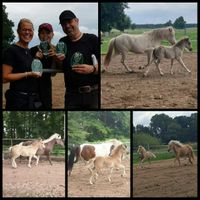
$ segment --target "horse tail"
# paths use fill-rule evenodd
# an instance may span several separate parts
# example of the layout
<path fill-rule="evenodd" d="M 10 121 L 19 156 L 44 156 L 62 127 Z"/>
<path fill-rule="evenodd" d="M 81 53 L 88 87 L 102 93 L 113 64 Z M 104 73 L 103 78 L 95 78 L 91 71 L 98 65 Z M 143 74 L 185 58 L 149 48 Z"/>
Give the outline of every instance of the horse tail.
<path fill-rule="evenodd" d="M 195 160 L 194 153 L 191 147 L 191 156 L 193 160 Z"/>
<path fill-rule="evenodd" d="M 69 156 L 68 161 L 68 171 L 70 176 L 74 163 L 78 162 L 78 158 L 80 155 L 79 151 L 80 153 L 80 147 L 76 147 L 72 148 L 72 149 Z M 76 156 L 76 161 L 74 161 L 74 160 Z"/>
<path fill-rule="evenodd" d="M 152 157 L 156 158 L 156 155 L 151 152 Z"/>
<path fill-rule="evenodd" d="M 114 48 L 115 50 L 115 42 L 116 38 L 112 38 L 110 41 L 107 53 L 105 57 L 104 64 L 104 65 L 107 69 L 109 64 L 110 63 L 113 50 Z"/>

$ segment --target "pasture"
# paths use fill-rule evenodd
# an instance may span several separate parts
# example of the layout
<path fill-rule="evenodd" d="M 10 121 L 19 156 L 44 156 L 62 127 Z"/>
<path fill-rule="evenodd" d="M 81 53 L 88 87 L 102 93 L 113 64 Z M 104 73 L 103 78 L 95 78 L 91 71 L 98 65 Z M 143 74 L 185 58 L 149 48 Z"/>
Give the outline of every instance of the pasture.
<path fill-rule="evenodd" d="M 184 160 L 181 160 L 182 164 L 180 167 L 176 166 L 174 168 L 173 161 L 175 159 L 169 159 L 160 161 L 156 161 L 142 169 L 134 166 L 133 171 L 133 197 L 197 197 L 197 162 L 197 158 L 195 158 L 195 164 L 191 165 L 183 165 L 188 161 Z"/>
<path fill-rule="evenodd" d="M 35 158 L 33 161 L 32 168 L 27 168 L 27 160 L 22 160 L 22 164 L 17 160 L 18 169 L 14 169 L 11 167 L 11 163 L 10 159 L 4 159 L 3 162 L 3 197 L 60 197 L 65 197 L 65 164 L 64 160 L 59 162 L 55 162 L 52 158 L 54 164 L 51 166 L 48 161 L 40 160 L 39 165 L 35 167 Z"/>

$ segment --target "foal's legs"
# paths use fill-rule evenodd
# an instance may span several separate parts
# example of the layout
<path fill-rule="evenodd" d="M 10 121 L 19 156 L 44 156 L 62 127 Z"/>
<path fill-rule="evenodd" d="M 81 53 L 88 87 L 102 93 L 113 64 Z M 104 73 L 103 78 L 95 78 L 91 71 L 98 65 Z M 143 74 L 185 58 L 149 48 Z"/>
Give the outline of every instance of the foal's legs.
<path fill-rule="evenodd" d="M 164 74 L 159 66 L 160 62 L 160 59 L 158 59 L 156 63 L 155 61 L 155 63 L 161 76 L 165 75 Z"/>
<path fill-rule="evenodd" d="M 30 166 L 31 160 L 33 156 L 29 156 L 29 160 L 28 167 L 31 168 L 31 164 Z"/>
<path fill-rule="evenodd" d="M 174 74 L 173 71 L 173 59 L 171 59 L 171 66 L 170 73 L 173 74 Z"/>
<path fill-rule="evenodd" d="M 111 182 L 111 175 L 113 171 L 113 166 L 110 170 L 110 175 L 108 177 L 108 181 Z"/>
<path fill-rule="evenodd" d="M 16 158 L 12 158 L 12 166 L 13 168 L 17 168 L 17 165 L 15 161 Z"/>
<path fill-rule="evenodd" d="M 192 73 L 191 72 L 186 66 L 183 62 L 183 61 L 181 57 L 177 57 L 179 58 L 176 58 L 179 63 L 185 68 L 188 73 Z"/>

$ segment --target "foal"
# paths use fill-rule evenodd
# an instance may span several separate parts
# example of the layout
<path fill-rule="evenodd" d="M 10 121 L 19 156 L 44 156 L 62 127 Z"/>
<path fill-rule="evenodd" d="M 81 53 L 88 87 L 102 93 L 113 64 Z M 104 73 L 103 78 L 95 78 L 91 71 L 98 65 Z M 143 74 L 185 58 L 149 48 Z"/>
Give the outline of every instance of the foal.
<path fill-rule="evenodd" d="M 95 182 L 95 178 L 97 181 L 98 173 L 105 167 L 110 169 L 110 173 L 108 177 L 109 183 L 111 180 L 111 175 L 113 171 L 114 168 L 119 168 L 123 169 L 123 173 L 124 174 L 120 175 L 124 177 L 126 175 L 125 170 L 125 166 L 121 164 L 122 159 L 123 155 L 128 153 L 127 146 L 123 144 L 122 144 L 117 147 L 117 148 L 113 150 L 112 154 L 109 156 L 97 156 L 94 161 L 94 166 L 92 170 L 92 174 L 90 178 L 90 184 L 96 183 Z"/>
<path fill-rule="evenodd" d="M 179 41 L 177 43 L 170 47 L 158 46 L 160 47 L 146 49 L 145 51 L 147 54 L 148 60 L 148 64 L 144 67 L 148 67 L 148 68 L 144 74 L 146 77 L 149 71 L 149 65 L 153 62 L 155 63 L 159 71 L 160 75 L 165 75 L 159 67 L 160 62 L 163 58 L 170 59 L 171 59 L 171 66 L 170 73 L 173 74 L 173 62 L 175 58 L 186 70 L 189 74 L 191 72 L 186 66 L 183 61 L 181 57 L 185 48 L 189 50 L 190 51 L 192 51 L 191 43 L 188 37 L 184 37 Z"/>
<path fill-rule="evenodd" d="M 9 148 L 9 149 L 11 153 L 12 166 L 13 168 L 17 168 L 17 163 L 16 165 L 15 159 L 21 155 L 22 156 L 26 156 L 24 157 L 28 156 L 29 158 L 29 160 L 28 167 L 31 168 L 31 161 L 32 157 L 38 158 L 37 157 L 36 155 L 35 155 L 38 149 L 41 148 L 41 149 L 45 147 L 43 142 L 41 141 L 43 140 L 37 140 L 35 141 L 31 144 L 27 146 L 23 146 L 22 143 L 21 143 L 17 145 L 15 145 Z"/>
<path fill-rule="evenodd" d="M 139 166 L 143 167 L 142 164 L 147 158 L 148 160 L 150 165 L 150 159 L 154 157 L 155 159 L 156 157 L 152 152 L 148 151 L 146 151 L 146 150 L 143 146 L 139 145 L 137 152 L 138 153 L 141 155 L 139 156 L 141 160 L 137 168 L 139 168 Z"/>

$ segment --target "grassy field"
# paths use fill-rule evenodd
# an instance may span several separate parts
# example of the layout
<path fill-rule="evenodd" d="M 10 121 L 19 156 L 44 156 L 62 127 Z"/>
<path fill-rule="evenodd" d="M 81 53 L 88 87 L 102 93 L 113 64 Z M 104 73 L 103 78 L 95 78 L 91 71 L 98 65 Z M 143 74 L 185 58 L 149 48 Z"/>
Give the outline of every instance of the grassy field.
<path fill-rule="evenodd" d="M 192 42 L 193 52 L 197 52 L 197 28 L 189 28 L 186 30 L 186 34 L 185 36 L 185 31 L 181 29 L 175 29 L 176 37 L 177 42 L 181 37 L 188 36 Z M 101 54 L 106 54 L 108 47 L 109 42 L 111 38 L 116 37 L 116 36 L 121 34 L 120 32 L 116 30 L 112 30 L 110 35 L 107 37 L 103 37 L 103 44 L 101 46 Z M 125 33 L 134 34 L 140 34 L 146 32 L 144 31 L 148 31 L 151 29 L 136 29 L 134 30 L 125 30 Z M 163 41 L 162 44 L 167 46 L 170 44 L 166 41 Z"/>
<path fill-rule="evenodd" d="M 163 160 L 168 159 L 175 158 L 175 153 L 173 152 L 169 152 L 167 151 L 168 147 L 169 146 L 163 145 L 160 146 L 155 149 L 149 150 L 156 155 L 156 158 L 153 158 L 152 161 Z M 133 155 L 133 161 L 134 165 L 139 163 L 140 160 L 139 159 L 138 155 L 134 150 Z M 193 150 L 195 155 L 197 155 L 197 144 L 192 144 Z M 144 161 L 147 162 L 149 161 Z"/>

